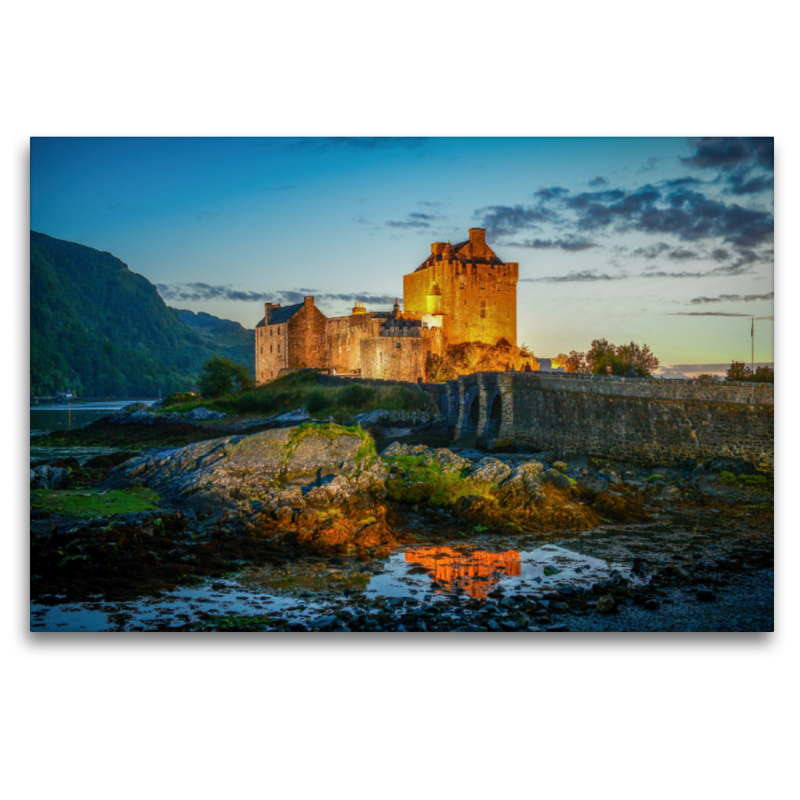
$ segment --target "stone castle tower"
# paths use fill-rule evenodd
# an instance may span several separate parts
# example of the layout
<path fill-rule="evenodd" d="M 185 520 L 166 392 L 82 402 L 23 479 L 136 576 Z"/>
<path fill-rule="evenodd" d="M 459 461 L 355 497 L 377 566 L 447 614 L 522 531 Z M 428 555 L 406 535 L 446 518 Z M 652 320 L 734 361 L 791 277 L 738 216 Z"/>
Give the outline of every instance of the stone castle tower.
<path fill-rule="evenodd" d="M 445 344 L 451 345 L 463 342 L 477 341 L 492 345 L 504 338 L 515 347 L 517 330 L 516 321 L 516 287 L 518 279 L 518 263 L 501 261 L 485 242 L 485 230 L 474 228 L 469 230 L 470 240 L 454 245 L 447 243 L 432 243 L 430 257 L 412 273 L 404 276 L 404 307 L 407 314 L 418 316 L 432 327 L 442 327 Z"/>

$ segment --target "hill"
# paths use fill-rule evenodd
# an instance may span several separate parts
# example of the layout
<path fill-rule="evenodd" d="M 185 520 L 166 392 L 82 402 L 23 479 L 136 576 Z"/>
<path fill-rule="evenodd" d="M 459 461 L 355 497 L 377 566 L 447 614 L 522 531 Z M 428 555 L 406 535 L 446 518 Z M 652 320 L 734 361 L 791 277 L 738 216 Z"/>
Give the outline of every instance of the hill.
<path fill-rule="evenodd" d="M 33 395 L 49 395 L 69 389 L 80 396 L 151 396 L 192 389 L 203 362 L 215 355 L 227 354 L 210 340 L 201 336 L 183 321 L 178 311 L 167 306 L 151 283 L 113 255 L 86 246 L 57 239 L 30 231 L 30 353 L 31 361 L 30 390 Z"/>
<path fill-rule="evenodd" d="M 204 312 L 194 312 L 187 310 L 176 309 L 181 320 L 208 344 L 216 349 L 221 354 L 235 362 L 243 365 L 252 370 L 254 361 L 255 341 L 255 329 L 245 329 L 240 323 L 230 320 L 220 318 Z"/>

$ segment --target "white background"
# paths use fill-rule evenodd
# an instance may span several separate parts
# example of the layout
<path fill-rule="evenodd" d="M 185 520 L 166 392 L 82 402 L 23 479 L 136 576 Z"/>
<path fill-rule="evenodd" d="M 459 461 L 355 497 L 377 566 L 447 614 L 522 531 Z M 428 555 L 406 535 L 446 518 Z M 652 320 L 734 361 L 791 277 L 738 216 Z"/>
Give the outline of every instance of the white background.
<path fill-rule="evenodd" d="M 272 797 L 477 797 L 490 796 L 768 798 L 796 796 L 798 626 L 796 596 L 797 533 L 789 505 L 796 485 L 791 363 L 797 282 L 797 29 L 783 3 L 634 2 L 508 3 L 358 2 L 288 3 L 45 2 L 7 7 L 3 16 L 2 224 L 4 249 L 3 338 L 6 362 L 3 421 L 14 447 L 2 460 L 5 509 L 13 509 L 3 530 L 2 785 L 10 798 L 217 798 L 248 793 Z M 776 629 L 775 634 L 517 636 L 335 636 L 34 635 L 29 633 L 25 460 L 27 456 L 29 153 L 30 135 L 774 135 L 776 139 L 776 365 L 779 377 Z"/>

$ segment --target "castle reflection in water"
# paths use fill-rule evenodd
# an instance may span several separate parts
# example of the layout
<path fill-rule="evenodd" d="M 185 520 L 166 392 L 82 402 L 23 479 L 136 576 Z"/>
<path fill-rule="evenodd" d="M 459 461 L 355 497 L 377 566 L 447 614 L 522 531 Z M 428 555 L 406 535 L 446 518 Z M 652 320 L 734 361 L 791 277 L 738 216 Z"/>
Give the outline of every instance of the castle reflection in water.
<path fill-rule="evenodd" d="M 453 589 L 457 586 L 461 587 L 467 594 L 476 599 L 485 599 L 504 576 L 521 576 L 521 564 L 519 552 L 514 550 L 501 553 L 492 553 L 477 551 L 463 552 L 447 547 L 428 547 L 405 552 L 406 561 L 422 567 L 429 572 L 434 581 L 442 585 L 442 589 Z"/>

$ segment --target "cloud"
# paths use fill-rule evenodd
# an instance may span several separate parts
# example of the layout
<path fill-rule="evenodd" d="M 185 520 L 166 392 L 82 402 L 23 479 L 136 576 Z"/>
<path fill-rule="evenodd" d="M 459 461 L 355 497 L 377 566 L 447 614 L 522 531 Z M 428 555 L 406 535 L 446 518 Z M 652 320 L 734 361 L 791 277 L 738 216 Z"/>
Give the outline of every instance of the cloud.
<path fill-rule="evenodd" d="M 406 215 L 406 220 L 389 220 L 384 223 L 388 227 L 404 229 L 425 228 L 430 228 L 437 221 L 447 219 L 443 215 L 434 213 L 430 214 L 419 212 L 411 212 Z"/>
<path fill-rule="evenodd" d="M 751 178 L 747 178 L 747 173 L 732 173 L 727 180 L 727 185 L 730 191 L 735 195 L 742 195 L 755 194 L 766 191 L 772 191 L 774 188 L 774 178 L 770 175 L 758 176 Z"/>
<path fill-rule="evenodd" d="M 532 240 L 528 239 L 520 242 L 508 242 L 503 245 L 506 247 L 514 247 L 536 249 L 560 249 L 573 252 L 580 251 L 601 246 L 585 238 L 572 235 L 568 235 L 560 239 L 536 239 Z"/>
<path fill-rule="evenodd" d="M 552 283 L 583 282 L 610 281 L 623 279 L 629 276 L 625 274 L 615 275 L 611 275 L 599 273 L 595 270 L 584 270 L 579 272 L 571 272 L 563 276 L 547 276 L 539 278 L 530 278 L 520 279 L 520 282 L 543 282 Z"/>
<path fill-rule="evenodd" d="M 766 300 L 774 300 L 774 292 L 767 293 L 758 295 L 754 294 L 747 295 L 729 294 L 723 294 L 713 298 L 705 297 L 701 297 L 693 298 L 690 302 L 691 305 L 698 305 L 722 302 L 750 302 Z"/>
<path fill-rule="evenodd" d="M 489 238 L 511 235 L 526 229 L 539 229 L 542 223 L 557 221 L 555 213 L 543 208 L 517 205 L 513 206 L 491 206 L 476 210 L 475 216 L 479 218 L 481 225 L 486 231 Z"/>
<path fill-rule="evenodd" d="M 727 171 L 735 171 L 756 166 L 769 171 L 774 171 L 774 139 L 770 137 L 702 137 L 690 140 L 689 144 L 693 151 L 690 157 L 680 159 L 687 165 L 700 168 L 712 168 Z"/>
<path fill-rule="evenodd" d="M 608 184 L 608 179 L 602 176 L 598 176 L 588 182 L 588 186 L 595 187 L 600 186 Z"/>
<path fill-rule="evenodd" d="M 157 283 L 156 288 L 163 299 L 171 301 L 192 302 L 219 300 L 260 303 L 273 302 L 290 305 L 303 302 L 304 296 L 315 296 L 315 302 L 321 304 L 339 302 L 353 303 L 358 302 L 373 305 L 389 305 L 394 303 L 396 294 L 340 293 L 318 293 L 314 288 L 302 288 L 295 290 L 283 290 L 268 292 L 235 289 L 230 285 L 211 285 L 201 282 L 168 285 Z"/>

